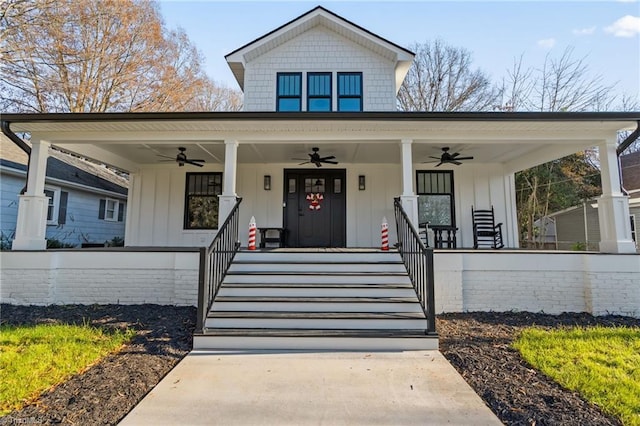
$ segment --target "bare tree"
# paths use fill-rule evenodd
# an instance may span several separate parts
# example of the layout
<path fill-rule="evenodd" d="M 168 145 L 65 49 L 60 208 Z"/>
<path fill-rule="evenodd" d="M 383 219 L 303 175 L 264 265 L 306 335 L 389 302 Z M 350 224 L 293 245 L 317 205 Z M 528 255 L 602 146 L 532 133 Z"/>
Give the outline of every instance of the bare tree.
<path fill-rule="evenodd" d="M 238 111 L 242 110 L 243 104 L 243 100 L 242 93 L 238 90 L 227 87 L 214 81 L 208 80 L 204 86 L 203 89 L 194 101 L 193 110 L 208 111 Z"/>
<path fill-rule="evenodd" d="M 472 58 L 470 52 L 462 48 L 457 48 L 446 44 L 439 40 L 432 42 L 428 41 L 422 44 L 415 44 L 409 48 L 416 52 L 416 57 L 398 93 L 398 104 L 400 109 L 406 111 L 471 111 L 492 110 L 498 97 L 498 92 L 487 75 L 480 70 L 472 68 Z"/>
<path fill-rule="evenodd" d="M 557 58 L 547 55 L 541 68 L 524 67 L 523 62 L 523 56 L 516 60 L 512 69 L 507 71 L 507 75 L 503 82 L 503 94 L 502 109 L 513 111 L 545 111 L 554 112 L 571 111 L 575 112 L 586 111 L 609 111 L 616 97 L 612 95 L 615 84 L 605 84 L 601 75 L 590 75 L 589 67 L 585 57 L 578 59 L 573 58 L 573 48 L 569 47 Z"/>
<path fill-rule="evenodd" d="M 202 57 L 181 30 L 169 32 L 165 29 L 155 4 L 149 0 L 15 0 L 18 4 L 0 16 L 5 39 L 1 50 L 3 57 L 0 66 L 0 108 L 5 111 L 32 112 L 180 111 L 198 109 L 204 90 L 212 83 L 201 69 Z"/>

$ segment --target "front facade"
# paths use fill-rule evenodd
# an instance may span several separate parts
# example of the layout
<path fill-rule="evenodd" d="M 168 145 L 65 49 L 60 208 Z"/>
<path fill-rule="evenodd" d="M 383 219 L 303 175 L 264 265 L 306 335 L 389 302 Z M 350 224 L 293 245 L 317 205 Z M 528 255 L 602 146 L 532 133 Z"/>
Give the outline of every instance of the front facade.
<path fill-rule="evenodd" d="M 436 312 L 479 310 L 581 311 L 638 315 L 640 260 L 632 237 L 628 196 L 623 193 L 618 170 L 617 131 L 638 128 L 640 113 L 437 113 L 396 111 L 396 94 L 413 59 L 413 53 L 319 7 L 225 56 L 245 96 L 244 112 L 59 114 L 3 114 L 1 131 L 18 145 L 23 143 L 15 133 L 30 132 L 32 144 L 27 187 L 18 204 L 17 228 L 12 253 L 2 253 L 2 298 L 16 303 L 132 303 L 199 304 L 197 283 L 204 268 L 200 248 L 209 246 L 240 197 L 238 240 L 246 248 L 249 238 L 249 223 L 253 217 L 258 227 L 282 234 L 284 246 L 294 248 L 380 248 L 382 222 L 388 222 L 390 247 L 398 242 L 393 199 L 398 199 L 414 229 L 426 231 L 428 244 L 434 247 L 434 227 L 448 232 L 452 242 L 434 254 Z M 514 173 L 595 146 L 599 148 L 603 192 L 599 203 L 600 253 L 554 253 L 519 250 Z M 48 202 L 44 175 L 51 145 L 129 172 L 130 182 L 125 214 L 125 249 L 116 251 L 44 252 Z M 492 209 L 497 223 L 502 223 L 503 250 L 475 250 L 471 209 Z M 76 280 L 79 261 L 88 279 Z"/>

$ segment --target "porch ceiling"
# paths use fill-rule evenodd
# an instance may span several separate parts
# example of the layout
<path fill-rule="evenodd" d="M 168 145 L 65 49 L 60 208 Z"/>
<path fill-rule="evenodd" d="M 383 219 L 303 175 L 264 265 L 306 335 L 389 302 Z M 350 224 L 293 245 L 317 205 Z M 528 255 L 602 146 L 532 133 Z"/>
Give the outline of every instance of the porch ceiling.
<path fill-rule="evenodd" d="M 239 142 L 238 159 L 239 163 L 280 163 L 295 166 L 300 162 L 291 158 L 306 158 L 312 147 L 319 146 L 321 155 L 334 155 L 342 165 L 352 163 L 400 163 L 400 140 L 413 139 L 413 158 L 415 163 L 430 161 L 429 156 L 440 156 L 442 146 L 450 146 L 452 151 L 475 157 L 473 163 L 501 163 L 514 171 L 600 144 L 607 139 L 615 138 L 616 131 L 635 127 L 637 117 L 622 115 L 617 119 L 571 119 L 571 115 L 536 118 L 525 114 L 494 114 L 485 119 L 477 114 L 449 115 L 440 120 L 437 114 L 376 113 L 309 115 L 296 115 L 261 113 L 165 115 L 160 114 L 128 114 L 120 121 L 118 114 L 80 115 L 74 120 L 65 115 L 45 115 L 29 120 L 27 115 L 20 115 L 17 120 L 10 120 L 12 132 L 28 132 L 63 149 L 90 157 L 130 171 L 152 165 L 173 164 L 162 156 L 175 157 L 178 147 L 186 146 L 188 158 L 204 159 L 209 164 L 224 164 L 224 140 L 235 140 Z"/>

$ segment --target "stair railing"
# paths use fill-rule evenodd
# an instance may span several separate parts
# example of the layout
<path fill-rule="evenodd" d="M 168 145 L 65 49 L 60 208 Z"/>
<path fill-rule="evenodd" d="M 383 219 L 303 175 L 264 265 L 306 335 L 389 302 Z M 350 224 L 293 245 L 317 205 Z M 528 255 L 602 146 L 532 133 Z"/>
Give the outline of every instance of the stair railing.
<path fill-rule="evenodd" d="M 397 228 L 398 250 L 401 256 L 424 313 L 427 319 L 427 334 L 436 334 L 434 292 L 433 249 L 426 247 L 402 206 L 400 198 L 394 198 L 394 208 Z"/>
<path fill-rule="evenodd" d="M 240 242 L 238 237 L 239 221 L 239 208 L 242 198 L 237 198 L 237 201 L 223 224 L 219 228 L 217 233 L 209 247 L 204 247 L 200 248 L 198 299 L 196 333 L 203 333 L 207 315 L 218 292 L 221 284 L 240 246 Z"/>

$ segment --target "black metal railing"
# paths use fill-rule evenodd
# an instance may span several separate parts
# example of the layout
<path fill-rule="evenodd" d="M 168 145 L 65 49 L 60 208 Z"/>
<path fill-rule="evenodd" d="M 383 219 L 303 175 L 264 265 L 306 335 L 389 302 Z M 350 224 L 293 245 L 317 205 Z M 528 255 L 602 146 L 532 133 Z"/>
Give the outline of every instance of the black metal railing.
<path fill-rule="evenodd" d="M 238 238 L 239 214 L 239 208 L 242 198 L 237 198 L 236 203 L 227 217 L 224 223 L 219 228 L 217 233 L 209 247 L 202 247 L 200 250 L 200 257 L 198 297 L 197 317 L 196 332 L 201 334 L 204 330 L 206 318 L 223 280 L 240 246 L 240 242 Z"/>
<path fill-rule="evenodd" d="M 427 334 L 436 334 L 434 292 L 433 249 L 425 247 L 417 231 L 408 217 L 402 206 L 399 198 L 394 198 L 394 206 L 397 230 L 398 248 L 420 303 L 427 319 Z"/>

